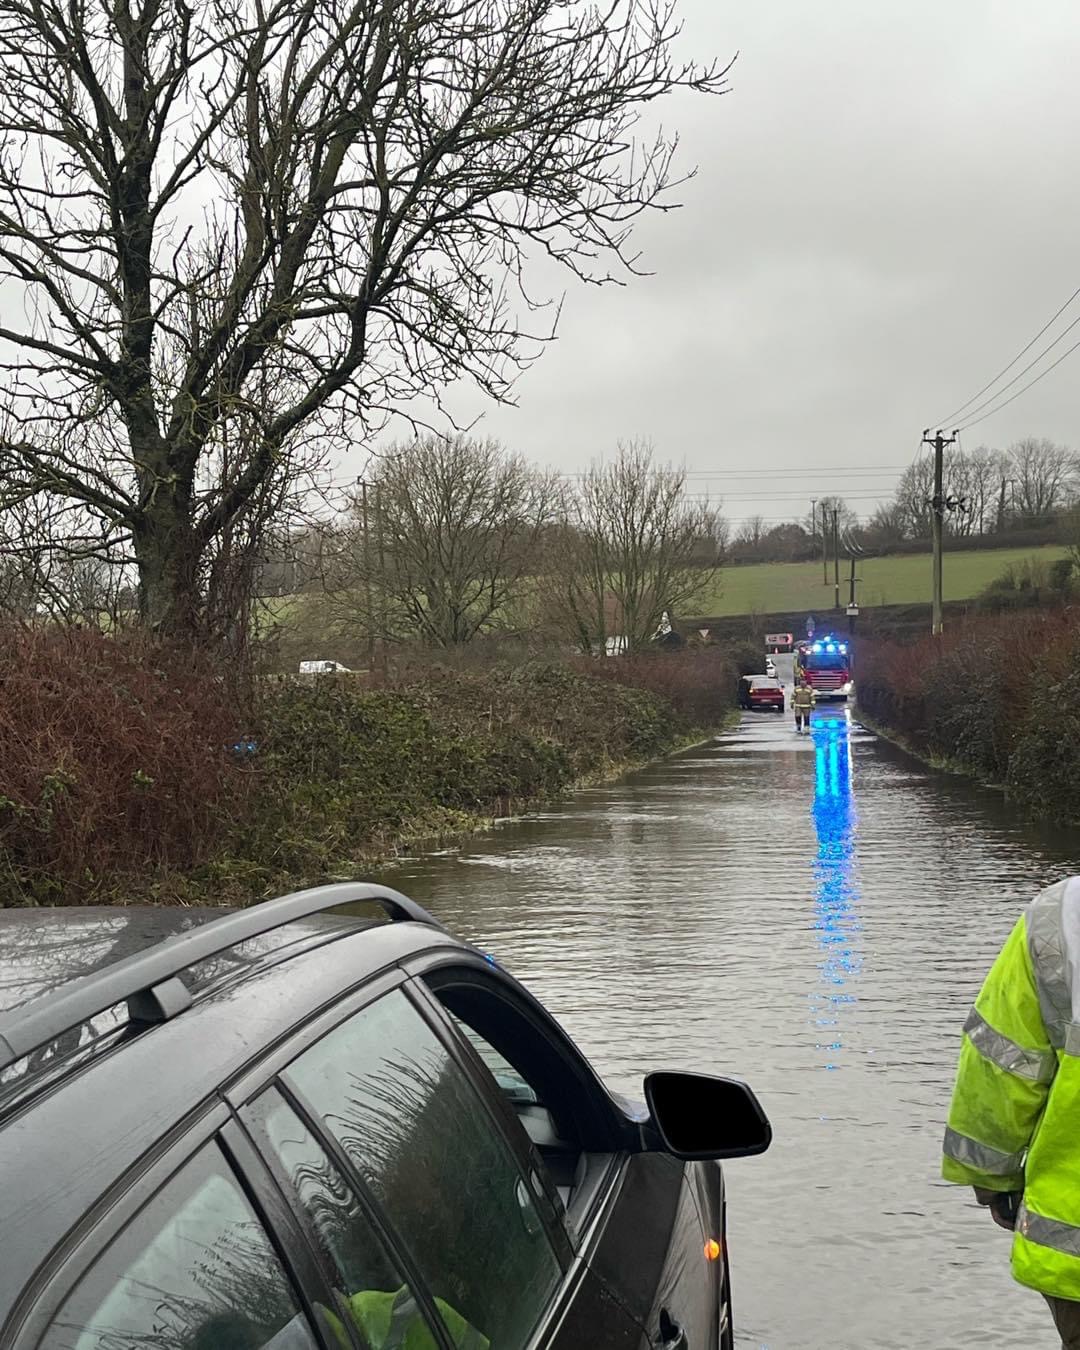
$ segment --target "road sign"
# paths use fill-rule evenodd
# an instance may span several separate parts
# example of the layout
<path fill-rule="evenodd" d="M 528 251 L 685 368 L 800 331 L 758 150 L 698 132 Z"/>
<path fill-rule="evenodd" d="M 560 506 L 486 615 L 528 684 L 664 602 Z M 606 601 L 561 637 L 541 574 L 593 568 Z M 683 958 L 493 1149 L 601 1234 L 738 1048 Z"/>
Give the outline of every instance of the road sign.
<path fill-rule="evenodd" d="M 808 638 L 813 638 L 815 631 L 815 622 L 813 616 L 808 616 L 806 623 L 806 632 Z"/>
<path fill-rule="evenodd" d="M 859 613 L 859 606 L 856 604 L 852 605 L 848 605 L 846 611 L 847 615 L 851 617 L 856 617 Z"/>
<path fill-rule="evenodd" d="M 772 647 L 793 646 L 793 635 L 789 633 L 766 633 L 764 639 L 766 647 Z"/>
<path fill-rule="evenodd" d="M 697 630 L 703 640 L 707 639 L 709 635 L 711 630 L 708 628 L 702 628 Z"/>

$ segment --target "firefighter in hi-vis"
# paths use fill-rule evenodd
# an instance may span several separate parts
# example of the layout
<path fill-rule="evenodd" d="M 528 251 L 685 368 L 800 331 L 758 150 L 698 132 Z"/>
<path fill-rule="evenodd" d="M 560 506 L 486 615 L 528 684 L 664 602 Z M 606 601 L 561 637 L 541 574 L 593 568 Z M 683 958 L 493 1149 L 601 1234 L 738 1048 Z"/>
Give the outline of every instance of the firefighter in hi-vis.
<path fill-rule="evenodd" d="M 804 722 L 806 730 L 810 730 L 811 713 L 816 701 L 816 693 L 806 679 L 798 678 L 792 697 L 792 707 L 794 714 L 796 731 L 801 734 Z"/>

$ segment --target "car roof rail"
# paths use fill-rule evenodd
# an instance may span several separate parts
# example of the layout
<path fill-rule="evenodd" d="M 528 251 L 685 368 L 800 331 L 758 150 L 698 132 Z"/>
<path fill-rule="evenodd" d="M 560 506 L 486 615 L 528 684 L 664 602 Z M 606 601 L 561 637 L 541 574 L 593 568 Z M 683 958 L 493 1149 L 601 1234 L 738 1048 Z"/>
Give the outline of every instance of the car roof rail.
<path fill-rule="evenodd" d="M 291 923 L 348 904 L 372 902 L 380 906 L 392 922 L 414 921 L 448 932 L 427 910 L 396 890 L 367 883 L 336 883 L 295 892 L 230 913 L 72 981 L 59 994 L 42 996 L 0 1020 L 0 1073 L 44 1045 L 126 1000 L 131 1023 L 150 1024 L 168 1020 L 192 1005 L 192 995 L 179 976 L 194 964 L 220 954 L 245 941 L 271 932 Z"/>

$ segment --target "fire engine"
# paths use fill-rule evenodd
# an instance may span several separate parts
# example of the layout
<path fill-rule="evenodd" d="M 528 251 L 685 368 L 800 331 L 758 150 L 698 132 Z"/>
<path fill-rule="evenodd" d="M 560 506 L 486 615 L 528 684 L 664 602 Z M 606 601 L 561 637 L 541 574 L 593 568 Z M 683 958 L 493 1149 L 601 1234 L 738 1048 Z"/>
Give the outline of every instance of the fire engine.
<path fill-rule="evenodd" d="M 814 689 L 819 699 L 824 698 L 847 699 L 853 691 L 851 646 L 847 639 L 826 635 L 795 643 L 794 672 L 796 681 L 803 679 Z"/>

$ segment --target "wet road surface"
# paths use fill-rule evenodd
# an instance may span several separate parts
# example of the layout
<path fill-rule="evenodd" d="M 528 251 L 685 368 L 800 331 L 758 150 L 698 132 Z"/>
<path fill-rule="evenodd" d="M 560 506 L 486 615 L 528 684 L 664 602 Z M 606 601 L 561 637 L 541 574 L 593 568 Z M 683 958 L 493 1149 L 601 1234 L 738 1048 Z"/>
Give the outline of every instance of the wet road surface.
<path fill-rule="evenodd" d="M 1058 1345 L 1044 1304 L 1008 1277 L 1008 1237 L 960 1190 L 938 1180 L 939 1147 L 961 1025 L 981 979 L 1022 905 L 1042 886 L 1080 868 L 1080 836 L 1037 831 L 1016 821 L 998 796 L 925 769 L 852 723 L 841 707 L 818 712 L 812 736 L 796 737 L 789 714 L 746 713 L 734 732 L 612 785 L 578 793 L 561 808 L 502 826 L 455 852 L 402 862 L 384 877 L 432 908 L 453 928 L 492 951 L 549 1006 L 613 1087 L 639 1096 L 642 1073 L 662 1066 L 731 1073 L 751 1082 L 772 1119 L 776 1141 L 768 1154 L 726 1165 L 737 1345 L 777 1350 L 961 1349 L 982 1345 L 1027 1350 Z"/>

